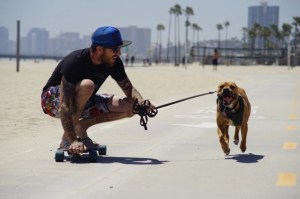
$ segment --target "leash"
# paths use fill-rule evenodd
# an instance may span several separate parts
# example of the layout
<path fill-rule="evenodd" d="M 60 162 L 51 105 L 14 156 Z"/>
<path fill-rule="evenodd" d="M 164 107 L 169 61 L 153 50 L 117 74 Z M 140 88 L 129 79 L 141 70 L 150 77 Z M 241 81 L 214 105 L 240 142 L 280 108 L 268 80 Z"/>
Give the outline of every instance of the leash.
<path fill-rule="evenodd" d="M 188 100 L 199 97 L 207 95 L 213 94 L 217 91 L 211 91 L 209 92 L 200 94 L 185 98 L 175 101 L 164 104 L 156 107 L 151 112 L 147 111 L 148 108 L 150 108 L 150 104 L 151 104 L 149 100 L 146 100 L 142 103 L 144 104 L 139 104 L 137 98 L 133 106 L 133 113 L 140 115 L 140 125 L 144 127 L 145 130 L 147 130 L 147 127 L 148 117 L 155 117 L 158 112 L 158 108 L 159 109 L 172 105 Z"/>
<path fill-rule="evenodd" d="M 191 99 L 207 95 L 212 94 L 213 94 L 217 91 L 210 91 L 212 92 L 208 92 L 206 93 L 200 94 L 193 96 L 182 99 L 175 101 L 165 104 L 161 105 L 155 108 L 158 109 L 169 106 L 175 104 Z"/>

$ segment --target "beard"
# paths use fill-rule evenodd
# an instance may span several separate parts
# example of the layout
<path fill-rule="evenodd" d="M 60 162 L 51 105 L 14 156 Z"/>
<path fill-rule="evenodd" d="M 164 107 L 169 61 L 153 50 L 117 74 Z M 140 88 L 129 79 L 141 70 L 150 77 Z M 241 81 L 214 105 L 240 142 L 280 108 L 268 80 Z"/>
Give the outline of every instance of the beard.
<path fill-rule="evenodd" d="M 106 53 L 104 53 L 101 59 L 102 59 L 103 64 L 108 67 L 112 67 L 115 63 L 115 60 L 117 60 L 113 57 L 108 56 Z"/>

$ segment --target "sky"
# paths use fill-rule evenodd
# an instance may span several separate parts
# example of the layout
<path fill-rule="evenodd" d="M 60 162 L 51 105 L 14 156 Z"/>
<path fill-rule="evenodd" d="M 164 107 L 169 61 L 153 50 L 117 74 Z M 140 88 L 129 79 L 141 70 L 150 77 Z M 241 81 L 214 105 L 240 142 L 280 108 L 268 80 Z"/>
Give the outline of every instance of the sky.
<path fill-rule="evenodd" d="M 236 37 L 242 39 L 242 27 L 247 27 L 248 7 L 259 5 L 263 2 L 267 2 L 268 6 L 279 6 L 279 26 L 283 23 L 291 23 L 293 20 L 292 16 L 300 16 L 300 0 L 200 0 L 0 0 L 0 25 L 8 28 L 11 41 L 16 39 L 16 21 L 21 20 L 21 36 L 26 36 L 28 31 L 33 27 L 44 28 L 50 32 L 50 39 L 63 32 L 79 32 L 81 37 L 84 35 L 90 35 L 100 26 L 104 26 L 108 25 L 118 27 L 136 26 L 140 28 L 151 28 L 152 32 L 152 42 L 155 42 L 157 33 L 156 28 L 157 24 L 163 24 L 166 30 L 162 32 L 162 42 L 167 43 L 168 28 L 169 22 L 169 9 L 178 3 L 182 8 L 190 7 L 194 10 L 194 15 L 190 17 L 190 22 L 198 24 L 202 29 L 200 33 L 200 40 L 218 39 L 217 24 L 224 24 L 227 20 L 230 24 L 228 31 L 228 38 Z M 183 14 L 180 19 L 182 30 L 181 37 L 183 42 L 185 37 L 184 26 L 185 17 Z M 190 31 L 189 39 L 192 36 Z M 224 33 L 220 36 L 224 38 Z"/>

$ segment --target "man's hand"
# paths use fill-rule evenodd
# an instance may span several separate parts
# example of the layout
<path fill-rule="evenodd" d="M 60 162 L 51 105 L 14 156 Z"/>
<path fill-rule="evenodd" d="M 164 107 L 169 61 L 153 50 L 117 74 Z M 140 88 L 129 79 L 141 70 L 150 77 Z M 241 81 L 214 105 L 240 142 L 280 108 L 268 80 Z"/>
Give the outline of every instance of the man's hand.
<path fill-rule="evenodd" d="M 144 127 L 145 130 L 147 130 L 147 127 L 148 117 L 153 117 L 157 114 L 157 110 L 155 106 L 151 104 L 149 100 L 145 100 L 139 103 L 137 98 L 134 104 L 133 103 L 133 108 L 132 112 L 135 114 L 137 114 L 141 117 L 140 121 L 140 125 Z"/>
<path fill-rule="evenodd" d="M 151 103 L 149 100 L 144 100 L 141 105 L 145 107 L 145 111 L 146 113 L 149 117 L 153 117 L 157 114 L 157 110 L 155 106 L 152 104 Z"/>
<path fill-rule="evenodd" d="M 86 152 L 87 150 L 86 146 L 83 143 L 83 142 L 76 140 L 73 142 L 72 142 L 70 146 L 68 151 L 73 154 L 77 154 Z"/>

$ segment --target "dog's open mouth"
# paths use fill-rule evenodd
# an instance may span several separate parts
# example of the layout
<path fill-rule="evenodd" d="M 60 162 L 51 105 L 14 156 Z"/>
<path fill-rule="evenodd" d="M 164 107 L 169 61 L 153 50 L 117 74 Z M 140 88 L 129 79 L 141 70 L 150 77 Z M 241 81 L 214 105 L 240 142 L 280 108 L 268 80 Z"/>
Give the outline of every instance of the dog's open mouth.
<path fill-rule="evenodd" d="M 226 93 L 222 95 L 221 94 L 221 98 L 223 105 L 227 105 L 226 106 L 231 104 L 234 100 L 235 99 L 235 95 L 233 93 L 227 92 L 229 93 Z"/>

